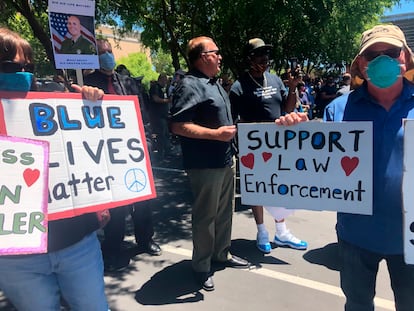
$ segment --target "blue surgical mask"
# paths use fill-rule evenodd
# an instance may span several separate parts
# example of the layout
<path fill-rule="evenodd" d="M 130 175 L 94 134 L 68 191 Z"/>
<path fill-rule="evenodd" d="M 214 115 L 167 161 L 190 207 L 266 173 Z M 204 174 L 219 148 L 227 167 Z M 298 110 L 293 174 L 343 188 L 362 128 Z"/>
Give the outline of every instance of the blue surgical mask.
<path fill-rule="evenodd" d="M 377 57 L 368 64 L 367 70 L 368 80 L 375 86 L 379 88 L 387 88 L 392 86 L 398 79 L 401 75 L 400 63 L 397 60 L 386 55 L 382 55 Z"/>
<path fill-rule="evenodd" d="M 100 68 L 104 70 L 110 71 L 114 69 L 116 65 L 115 61 L 114 56 L 112 53 L 106 52 L 100 55 L 99 54 L 99 58 Z"/>
<path fill-rule="evenodd" d="M 33 78 L 33 74 L 29 72 L 18 72 L 14 73 L 0 73 L 0 91 L 13 91 L 26 92 L 30 91 L 32 83 Z"/>

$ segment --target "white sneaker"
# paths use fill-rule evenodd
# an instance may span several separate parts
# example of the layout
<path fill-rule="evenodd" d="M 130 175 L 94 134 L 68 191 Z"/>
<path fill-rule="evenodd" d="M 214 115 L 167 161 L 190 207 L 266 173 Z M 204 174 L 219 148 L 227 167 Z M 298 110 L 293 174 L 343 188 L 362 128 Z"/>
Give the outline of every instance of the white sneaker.
<path fill-rule="evenodd" d="M 278 235 L 276 232 L 274 239 L 274 243 L 279 246 L 287 246 L 294 249 L 302 250 L 306 250 L 308 245 L 307 242 L 301 240 L 297 238 L 288 230 L 282 235 Z"/>
<path fill-rule="evenodd" d="M 256 245 L 259 250 L 264 253 L 267 254 L 271 252 L 271 246 L 269 241 L 268 232 L 266 231 L 261 231 L 257 233 Z"/>

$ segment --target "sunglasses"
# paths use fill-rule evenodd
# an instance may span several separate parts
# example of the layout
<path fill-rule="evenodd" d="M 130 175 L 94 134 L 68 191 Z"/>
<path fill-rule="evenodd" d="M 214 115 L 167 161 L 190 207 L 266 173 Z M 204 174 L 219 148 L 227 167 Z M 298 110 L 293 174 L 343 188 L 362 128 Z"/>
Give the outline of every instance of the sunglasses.
<path fill-rule="evenodd" d="M 402 49 L 403 48 L 392 48 L 390 49 L 389 49 L 381 51 L 366 51 L 362 54 L 361 55 L 368 61 L 370 61 L 381 55 L 386 55 L 394 59 L 399 57 L 401 53 Z"/>
<path fill-rule="evenodd" d="M 259 57 L 270 56 L 270 51 L 268 50 L 261 50 L 253 52 L 251 54 L 252 57 Z"/>
<path fill-rule="evenodd" d="M 12 61 L 7 60 L 0 63 L 0 72 L 7 73 L 14 73 L 23 71 L 33 73 L 34 71 L 34 64 L 30 63 L 24 63 L 24 64 Z"/>
<path fill-rule="evenodd" d="M 222 54 L 220 52 L 217 48 L 217 50 L 210 50 L 201 52 L 201 54 L 206 54 L 213 53 L 217 55 L 217 56 Z"/>

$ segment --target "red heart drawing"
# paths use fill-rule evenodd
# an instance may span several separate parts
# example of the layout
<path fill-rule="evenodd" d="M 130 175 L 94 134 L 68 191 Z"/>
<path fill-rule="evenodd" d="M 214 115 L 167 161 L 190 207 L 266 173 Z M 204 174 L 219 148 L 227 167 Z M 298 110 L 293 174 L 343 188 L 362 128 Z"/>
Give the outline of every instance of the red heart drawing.
<path fill-rule="evenodd" d="M 358 166 L 359 162 L 359 158 L 357 157 L 349 158 L 351 157 L 346 156 L 341 159 L 341 165 L 347 177 L 348 176 L 355 170 L 355 168 Z"/>
<path fill-rule="evenodd" d="M 40 175 L 40 171 L 37 169 L 32 169 L 28 168 L 23 172 L 23 176 L 26 183 L 28 187 L 29 187 L 35 183 L 39 177 Z"/>
<path fill-rule="evenodd" d="M 241 163 L 246 167 L 250 169 L 253 169 L 254 165 L 254 155 L 253 153 L 249 153 L 246 155 L 241 157 Z"/>
<path fill-rule="evenodd" d="M 272 157 L 272 153 L 264 152 L 263 151 L 262 155 L 264 162 L 266 162 Z"/>

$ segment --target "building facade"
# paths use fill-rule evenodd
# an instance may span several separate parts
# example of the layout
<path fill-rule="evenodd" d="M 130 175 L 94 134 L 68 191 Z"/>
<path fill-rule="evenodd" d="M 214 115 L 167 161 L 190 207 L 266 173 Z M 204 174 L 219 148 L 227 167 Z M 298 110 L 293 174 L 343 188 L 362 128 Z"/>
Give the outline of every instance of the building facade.
<path fill-rule="evenodd" d="M 381 19 L 382 22 L 387 23 L 391 23 L 401 28 L 404 33 L 405 34 L 408 46 L 413 50 L 414 50 L 414 12 L 410 13 L 402 14 L 399 14 L 386 16 Z"/>
<path fill-rule="evenodd" d="M 150 49 L 143 46 L 140 39 L 140 32 L 133 32 L 127 33 L 124 37 L 120 38 L 115 38 L 114 32 L 114 28 L 109 26 L 101 25 L 96 30 L 96 35 L 97 37 L 101 36 L 106 38 L 111 43 L 114 56 L 116 60 L 122 57 L 127 57 L 129 54 L 141 52 L 146 54 L 149 62 L 151 62 Z"/>

